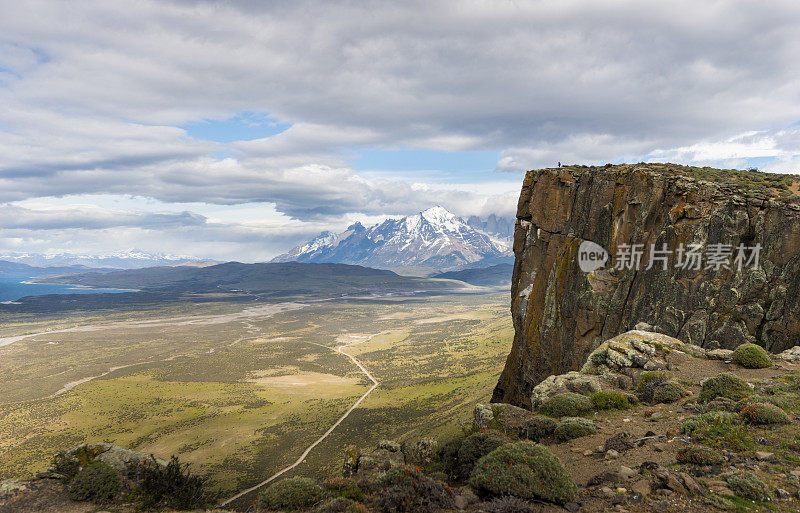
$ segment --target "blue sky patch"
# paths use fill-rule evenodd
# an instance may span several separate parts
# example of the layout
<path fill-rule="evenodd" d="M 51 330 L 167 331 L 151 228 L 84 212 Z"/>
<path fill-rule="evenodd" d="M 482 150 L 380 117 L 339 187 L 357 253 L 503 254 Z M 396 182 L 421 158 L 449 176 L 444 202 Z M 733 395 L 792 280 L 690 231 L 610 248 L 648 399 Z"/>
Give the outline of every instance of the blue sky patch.
<path fill-rule="evenodd" d="M 196 139 L 226 143 L 238 141 L 246 141 L 265 138 L 279 134 L 290 128 L 291 124 L 280 123 L 266 114 L 253 112 L 241 112 L 234 116 L 223 120 L 203 120 L 186 124 L 179 127 L 187 132 L 187 134 Z"/>

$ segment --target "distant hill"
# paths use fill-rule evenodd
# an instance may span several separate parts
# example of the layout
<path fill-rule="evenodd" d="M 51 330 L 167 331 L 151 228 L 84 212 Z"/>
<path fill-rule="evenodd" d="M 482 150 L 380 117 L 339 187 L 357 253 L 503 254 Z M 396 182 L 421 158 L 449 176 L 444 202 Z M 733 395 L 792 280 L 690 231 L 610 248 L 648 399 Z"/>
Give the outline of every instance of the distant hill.
<path fill-rule="evenodd" d="M 489 265 L 497 263 L 497 259 L 505 259 L 511 256 L 511 238 L 490 234 L 475 228 L 439 205 L 414 215 L 398 219 L 390 219 L 369 228 L 357 222 L 341 233 L 324 232 L 307 243 L 275 258 L 272 262 L 329 262 L 353 264 L 385 269 L 426 268 L 438 271 L 446 271 L 481 266 L 488 260 Z M 489 226 L 495 231 L 502 222 L 493 217 Z"/>
<path fill-rule="evenodd" d="M 504 263 L 484 268 L 471 268 L 458 271 L 447 272 L 434 275 L 433 278 L 450 279 L 462 281 L 477 286 L 497 286 L 510 285 L 513 269 L 513 264 Z"/>
<path fill-rule="evenodd" d="M 17 262 L 0 260 L 0 274 L 9 274 L 16 275 L 35 276 L 47 274 L 60 274 L 83 273 L 96 270 L 92 268 L 80 265 L 65 266 L 45 267 L 39 267 Z"/>
<path fill-rule="evenodd" d="M 66 268 L 73 267 L 121 269 L 131 269 L 157 266 L 180 265 L 192 265 L 202 260 L 195 257 L 165 254 L 154 254 L 136 250 L 129 250 L 97 255 L 62 253 L 45 254 L 39 253 L 8 253 L 0 254 L 0 260 L 37 267 L 49 268 L 53 267 Z"/>
<path fill-rule="evenodd" d="M 137 289 L 154 292 L 248 292 L 253 293 L 333 295 L 347 293 L 375 293 L 392 291 L 396 292 L 453 288 L 457 285 L 449 281 L 401 276 L 393 272 L 352 265 L 326 263 L 322 264 L 299 263 L 295 262 L 247 264 L 234 262 L 203 267 L 178 266 L 174 267 L 156 267 L 141 269 L 83 273 L 47 279 L 48 283 L 71 284 L 105 288 Z"/>

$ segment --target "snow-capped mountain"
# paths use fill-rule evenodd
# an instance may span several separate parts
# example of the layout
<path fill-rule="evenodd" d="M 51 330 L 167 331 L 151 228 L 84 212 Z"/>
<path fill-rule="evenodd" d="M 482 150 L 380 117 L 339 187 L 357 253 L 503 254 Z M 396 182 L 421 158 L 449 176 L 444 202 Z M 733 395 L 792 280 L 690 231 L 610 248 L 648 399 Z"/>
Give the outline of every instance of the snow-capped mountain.
<path fill-rule="evenodd" d="M 302 262 L 326 262 L 355 264 L 379 268 L 423 267 L 439 270 L 449 270 L 475 266 L 496 264 L 511 257 L 510 246 L 500 239 L 470 226 L 463 220 L 439 205 L 414 215 L 398 219 L 390 219 L 368 228 L 359 223 L 355 223 L 339 234 L 324 232 L 307 243 L 297 247 L 275 258 L 273 262 L 297 261 Z"/>
<path fill-rule="evenodd" d="M 0 254 L 0 260 L 19 263 L 37 267 L 83 266 L 93 268 L 133 269 L 156 266 L 189 265 L 197 264 L 199 259 L 193 257 L 164 254 L 154 254 L 136 250 L 121 251 L 99 255 L 93 255 L 69 253 L 12 253 Z"/>

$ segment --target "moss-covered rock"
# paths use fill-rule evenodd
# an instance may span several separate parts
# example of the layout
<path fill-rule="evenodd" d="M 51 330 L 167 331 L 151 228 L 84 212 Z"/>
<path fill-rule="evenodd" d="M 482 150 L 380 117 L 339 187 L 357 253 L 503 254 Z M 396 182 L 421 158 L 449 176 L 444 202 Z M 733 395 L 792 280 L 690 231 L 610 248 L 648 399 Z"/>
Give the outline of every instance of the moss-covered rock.
<path fill-rule="evenodd" d="M 287 509 L 292 510 L 308 508 L 320 502 L 324 497 L 324 489 L 313 479 L 302 477 L 293 477 L 276 482 L 271 485 L 262 492 L 260 497 L 262 502 L 272 509 Z"/>
<path fill-rule="evenodd" d="M 587 397 L 580 394 L 570 392 L 566 392 L 552 397 L 543 403 L 540 409 L 542 413 L 555 417 L 562 417 L 566 416 L 571 417 L 580 416 L 589 413 L 592 409 L 592 401 Z"/>
<path fill-rule="evenodd" d="M 569 418 L 563 418 L 553 433 L 554 438 L 559 442 L 565 442 L 577 438 L 594 434 L 598 431 L 596 426 L 591 420 L 580 417 L 573 417 Z"/>
<path fill-rule="evenodd" d="M 702 382 L 701 391 L 699 397 L 700 402 L 707 402 L 722 397 L 737 401 L 754 394 L 752 387 L 743 379 L 731 373 L 722 373 L 717 376 L 707 379 Z"/>
<path fill-rule="evenodd" d="M 546 448 L 529 441 L 523 441 L 504 445 L 478 461 L 470 478 L 470 484 L 478 490 L 496 496 L 509 495 L 525 499 L 539 499 L 559 503 L 563 503 L 573 500 L 576 494 L 576 485 L 560 461 Z"/>
<path fill-rule="evenodd" d="M 782 409 L 777 406 L 772 404 L 755 402 L 748 405 L 742 409 L 740 413 L 742 420 L 750 424 L 762 425 L 781 424 L 790 423 L 789 417 Z"/>
<path fill-rule="evenodd" d="M 711 465 L 722 464 L 725 460 L 719 453 L 705 446 L 692 444 L 694 445 L 688 445 L 677 452 L 676 459 L 679 463 L 701 465 Z"/>
<path fill-rule="evenodd" d="M 751 343 L 746 343 L 738 346 L 734 351 L 732 357 L 733 361 L 743 367 L 752 369 L 761 368 L 768 368 L 774 365 L 767 351 L 761 346 Z"/>

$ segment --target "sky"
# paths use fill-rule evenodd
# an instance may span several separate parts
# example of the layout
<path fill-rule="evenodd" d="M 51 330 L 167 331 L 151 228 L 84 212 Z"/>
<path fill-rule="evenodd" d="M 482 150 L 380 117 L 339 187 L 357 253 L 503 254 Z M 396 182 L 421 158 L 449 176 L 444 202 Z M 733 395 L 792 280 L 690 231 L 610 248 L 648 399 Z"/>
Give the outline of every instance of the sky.
<path fill-rule="evenodd" d="M 325 230 L 340 230 L 356 220 L 371 224 L 388 216 L 409 215 L 439 203 L 460 216 L 513 215 L 524 171 L 564 163 L 594 164 L 653 161 L 787 172 L 800 171 L 800 5 L 795 1 L 651 1 L 633 0 L 336 2 L 290 1 L 86 0 L 81 2 L 0 0 L 0 253 L 19 252 L 102 254 L 133 249 L 222 260 L 264 261 Z"/>

